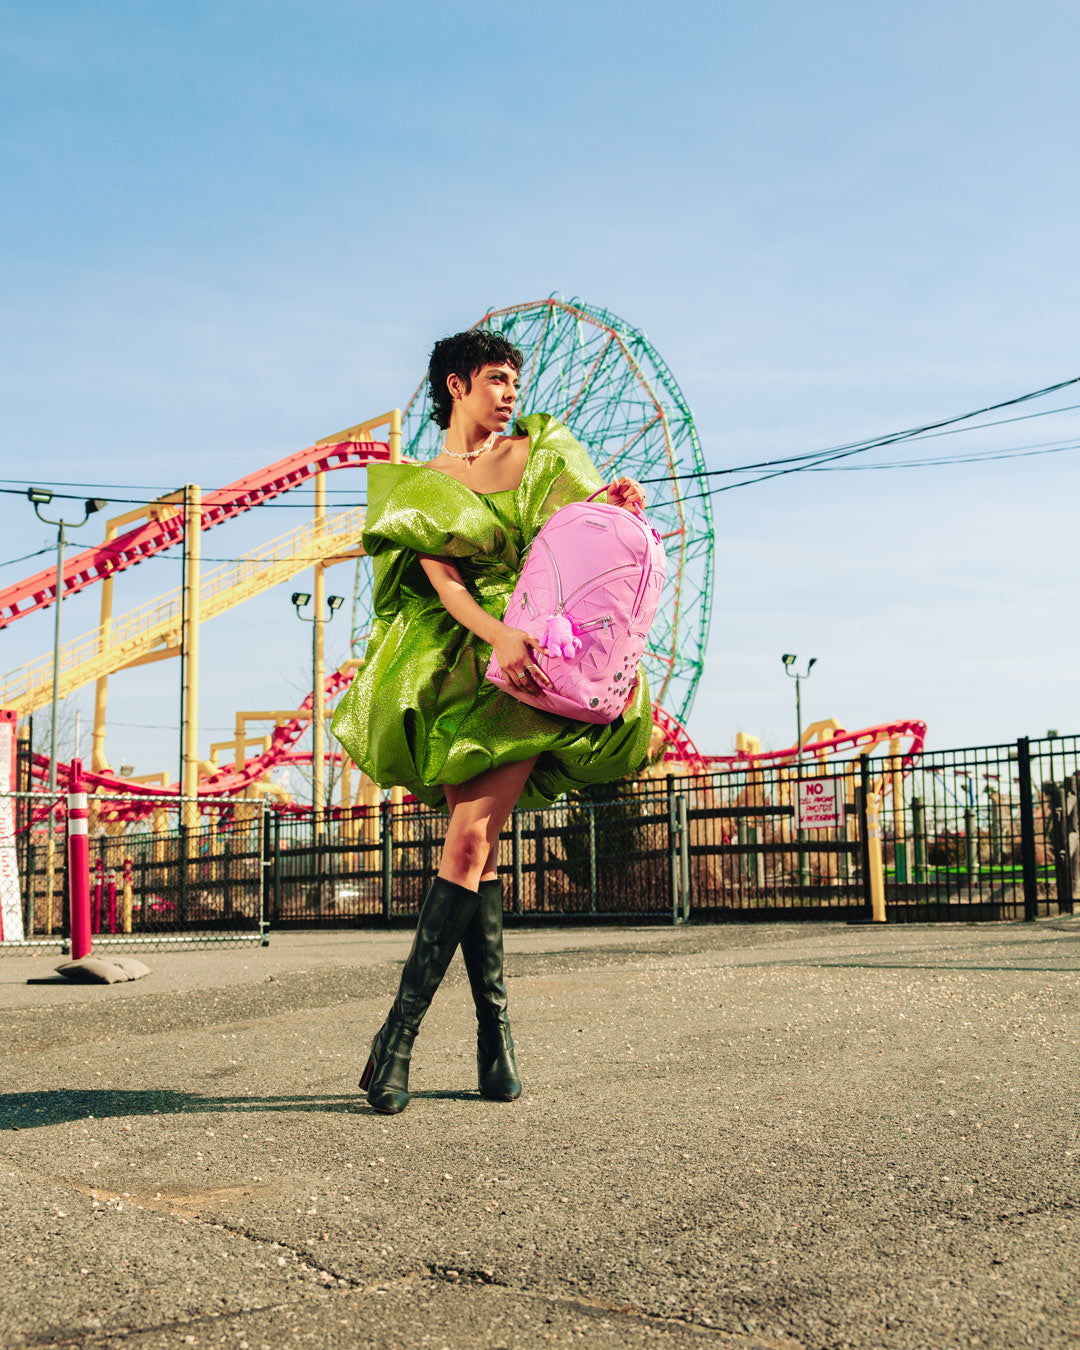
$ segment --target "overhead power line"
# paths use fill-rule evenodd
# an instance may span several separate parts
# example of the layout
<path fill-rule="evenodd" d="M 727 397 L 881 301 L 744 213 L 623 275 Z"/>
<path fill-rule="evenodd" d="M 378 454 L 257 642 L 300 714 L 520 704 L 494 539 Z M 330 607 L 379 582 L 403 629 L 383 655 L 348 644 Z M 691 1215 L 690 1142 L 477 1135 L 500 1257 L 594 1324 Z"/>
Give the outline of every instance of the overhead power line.
<path fill-rule="evenodd" d="M 1080 440 L 1041 449 L 1008 449 L 925 458 L 916 460 L 896 461 L 867 464 L 855 464 L 811 466 L 807 472 L 860 472 L 930 467 L 944 465 L 1008 460 L 1064 453 L 1080 449 Z"/>
<path fill-rule="evenodd" d="M 1005 419 L 975 427 L 963 427 L 958 425 L 984 416 L 988 413 L 1020 405 L 1050 395 L 1080 382 L 1080 377 L 1073 378 L 969 412 L 859 441 L 849 442 L 794 456 L 790 456 L 729 468 L 676 475 L 680 478 L 697 479 L 741 475 L 761 469 L 771 470 L 740 482 L 710 487 L 699 493 L 688 494 L 681 499 L 686 501 L 754 485 L 778 477 L 810 470 L 896 443 L 950 433 L 944 429 L 973 430 L 1028 418 Z M 1032 417 L 1074 410 L 1079 404 L 1028 415 Z M 642 480 L 648 482 L 668 481 L 666 477 Z"/>
<path fill-rule="evenodd" d="M 1051 395 L 1080 382 L 1080 377 L 1073 377 L 1042 388 L 968 412 L 861 440 L 846 442 L 799 454 L 756 461 L 730 467 L 643 479 L 646 484 L 682 479 L 701 479 L 757 473 L 756 477 L 686 495 L 683 500 L 709 496 L 807 470 L 822 471 L 832 462 L 902 442 L 958 434 L 1079 410 L 1080 403 L 971 425 L 977 418 Z M 54 489 L 66 487 L 145 494 L 110 498 L 109 505 L 154 505 L 162 495 L 179 489 L 89 482 L 35 480 L 34 486 L 49 487 L 60 500 L 82 500 L 83 493 L 65 493 Z M 247 510 L 270 509 L 311 510 L 312 488 L 293 489 L 306 495 L 304 500 L 268 501 L 252 504 Z M 0 494 L 22 496 L 31 484 L 23 479 L 0 479 L 0 484 L 24 486 L 0 486 Z M 988 454 L 953 458 L 951 462 L 977 462 L 983 458 L 1003 458 L 1022 457 L 1019 453 Z M 865 469 L 892 467 L 921 467 L 949 461 L 940 458 L 921 465 L 914 461 L 899 461 L 892 465 L 858 466 Z M 335 502 L 337 509 L 366 506 L 364 501 Z M 354 488 L 326 489 L 329 495 L 352 495 Z"/>

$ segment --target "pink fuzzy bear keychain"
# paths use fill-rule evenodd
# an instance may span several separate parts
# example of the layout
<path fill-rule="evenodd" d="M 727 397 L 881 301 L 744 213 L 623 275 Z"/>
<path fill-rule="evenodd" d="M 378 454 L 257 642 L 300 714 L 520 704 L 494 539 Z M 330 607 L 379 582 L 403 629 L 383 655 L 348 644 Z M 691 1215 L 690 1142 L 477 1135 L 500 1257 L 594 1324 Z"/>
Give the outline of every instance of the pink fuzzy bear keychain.
<path fill-rule="evenodd" d="M 561 656 L 565 660 L 569 660 L 576 656 L 582 645 L 580 638 L 575 634 L 572 621 L 564 615 L 559 614 L 548 617 L 543 644 L 549 654 Z"/>

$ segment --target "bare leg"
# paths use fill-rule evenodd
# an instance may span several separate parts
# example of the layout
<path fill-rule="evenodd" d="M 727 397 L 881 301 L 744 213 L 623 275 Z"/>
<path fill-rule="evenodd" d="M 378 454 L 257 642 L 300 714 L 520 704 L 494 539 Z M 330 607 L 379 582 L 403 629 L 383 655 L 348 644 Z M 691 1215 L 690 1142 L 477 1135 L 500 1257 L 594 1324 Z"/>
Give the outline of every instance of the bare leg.
<path fill-rule="evenodd" d="M 480 1087 L 485 1096 L 511 1101 L 521 1090 L 513 1062 L 513 1044 L 505 1014 L 505 989 L 502 983 L 501 889 L 494 875 L 499 835 L 535 763 L 535 758 L 484 773 L 464 784 L 444 789 L 451 814 L 440 870 L 422 906 L 417 929 L 390 1015 L 376 1036 L 360 1083 L 375 1110 L 396 1115 L 409 1103 L 408 1077 L 413 1039 L 460 941 L 479 1013 L 486 1018 L 479 1031 L 478 1064 Z M 483 885 L 494 892 L 486 901 L 487 923 L 476 919 L 485 899 L 478 890 L 485 872 L 493 878 Z"/>
<path fill-rule="evenodd" d="M 536 761 L 535 757 L 485 772 L 460 785 L 444 788 L 451 814 L 438 876 L 472 890 L 476 889 L 482 877 L 494 877 L 499 835 L 522 791 Z"/>
<path fill-rule="evenodd" d="M 498 840 L 489 853 L 482 871 L 480 881 L 497 880 L 498 855 L 499 849 Z M 444 785 L 444 791 L 451 815 L 456 805 L 460 788 L 456 785 Z"/>
<path fill-rule="evenodd" d="M 503 906 L 502 887 L 497 874 L 499 832 L 516 801 L 535 760 L 523 765 L 524 775 L 518 775 L 512 794 L 503 795 L 502 784 L 473 780 L 473 784 L 443 787 L 452 814 L 442 875 L 446 876 L 446 863 L 457 856 L 451 850 L 486 816 L 489 828 L 484 838 L 492 840 L 474 883 L 479 893 L 479 905 L 461 936 L 460 943 L 478 1019 L 477 1062 L 479 1091 L 488 1099 L 512 1102 L 521 1092 L 507 1010 L 508 1001 L 503 969 Z"/>

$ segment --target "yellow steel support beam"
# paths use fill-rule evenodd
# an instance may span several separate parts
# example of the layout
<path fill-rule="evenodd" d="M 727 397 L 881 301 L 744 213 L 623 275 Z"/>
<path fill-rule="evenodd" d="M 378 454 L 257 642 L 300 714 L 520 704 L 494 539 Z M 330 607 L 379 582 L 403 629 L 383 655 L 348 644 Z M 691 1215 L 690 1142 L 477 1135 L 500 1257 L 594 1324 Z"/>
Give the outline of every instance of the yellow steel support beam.
<path fill-rule="evenodd" d="M 312 565 L 313 558 L 328 560 L 359 546 L 365 517 L 359 507 L 326 517 L 322 533 L 317 536 L 311 521 L 231 562 L 203 572 L 200 609 L 203 623 L 253 597 L 286 582 Z M 62 698 L 88 683 L 156 656 L 155 649 L 178 641 L 182 606 L 179 591 L 172 591 L 109 622 L 108 642 L 102 640 L 100 626 L 62 645 L 60 694 Z M 47 704 L 51 698 L 52 652 L 0 679 L 0 706 L 14 708 L 22 717 Z"/>
<path fill-rule="evenodd" d="M 390 426 L 389 445 L 391 462 L 400 462 L 400 438 L 402 414 L 400 409 L 393 409 L 388 412 L 354 425 L 339 432 L 322 438 L 315 443 L 317 448 L 347 441 L 363 441 L 368 439 L 368 433 L 381 426 Z M 394 442 L 395 428 L 398 438 L 398 459 L 394 458 Z"/>
<path fill-rule="evenodd" d="M 161 522 L 173 518 L 182 509 L 177 503 L 182 501 L 183 493 L 172 493 L 147 506 L 143 506 L 106 521 L 105 543 L 111 542 L 122 528 L 144 518 Z M 99 675 L 96 681 L 91 758 L 91 767 L 96 773 L 110 770 L 105 748 L 108 673 Z M 106 653 L 110 645 L 114 578 L 110 576 L 103 580 L 102 586 L 98 648 L 99 655 Z M 144 660 L 154 660 L 175 654 L 177 649 L 171 648 Z M 130 664 L 143 664 L 143 659 Z"/>
<path fill-rule="evenodd" d="M 235 739 L 213 743 L 210 747 L 210 762 L 216 772 L 219 767 L 220 751 L 227 749 L 232 750 L 235 756 L 236 744 Z M 263 745 L 266 749 L 267 736 L 248 736 L 243 739 L 241 750 L 242 756 L 249 745 Z"/>
<path fill-rule="evenodd" d="M 125 670 L 180 656 L 182 651 L 181 645 L 176 641 L 169 642 L 166 638 L 167 645 L 133 659 L 129 661 L 118 669 Z"/>
<path fill-rule="evenodd" d="M 96 629 L 64 644 L 61 653 L 60 698 L 93 681 L 96 685 L 91 761 L 96 772 L 108 769 L 105 742 L 108 675 L 118 671 L 175 655 L 180 625 L 180 594 L 175 591 L 113 620 L 113 577 L 103 579 L 100 620 Z M 362 513 L 357 509 L 297 529 L 233 563 L 207 574 L 197 603 L 203 621 L 292 578 L 315 558 L 325 567 L 361 556 Z M 0 706 L 12 707 L 23 717 L 50 702 L 52 661 L 51 652 L 0 679 Z M 396 408 L 317 441 L 318 446 L 363 439 L 379 426 L 388 426 L 389 462 L 401 461 L 402 411 Z M 184 493 L 180 490 L 108 520 L 104 541 L 112 540 L 123 528 L 141 520 L 169 520 L 183 510 Z"/>

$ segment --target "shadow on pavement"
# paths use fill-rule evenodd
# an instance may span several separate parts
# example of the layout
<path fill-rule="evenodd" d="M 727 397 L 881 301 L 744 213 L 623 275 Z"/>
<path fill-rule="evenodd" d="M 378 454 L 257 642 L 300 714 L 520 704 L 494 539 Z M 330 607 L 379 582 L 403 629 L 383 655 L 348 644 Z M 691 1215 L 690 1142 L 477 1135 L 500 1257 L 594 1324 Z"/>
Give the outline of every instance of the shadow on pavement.
<path fill-rule="evenodd" d="M 22 1130 L 92 1118 L 98 1120 L 123 1117 L 220 1112 L 250 1113 L 287 1111 L 325 1113 L 375 1114 L 359 1092 L 341 1096 L 335 1095 L 264 1097 L 245 1097 L 237 1095 L 212 1096 L 171 1090 L 72 1089 L 0 1094 L 0 1130 Z M 412 1095 L 426 1099 L 481 1100 L 478 1093 L 455 1091 L 422 1091 Z"/>

